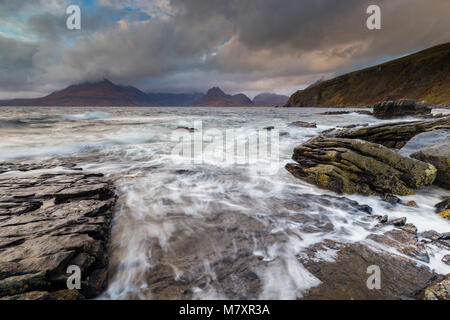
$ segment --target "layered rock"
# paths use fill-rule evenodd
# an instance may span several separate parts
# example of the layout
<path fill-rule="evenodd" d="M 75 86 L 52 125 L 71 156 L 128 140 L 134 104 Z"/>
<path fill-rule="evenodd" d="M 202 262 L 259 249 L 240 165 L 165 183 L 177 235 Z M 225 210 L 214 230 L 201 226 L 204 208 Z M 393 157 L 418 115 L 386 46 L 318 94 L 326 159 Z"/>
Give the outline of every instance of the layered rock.
<path fill-rule="evenodd" d="M 95 297 L 103 291 L 106 285 L 108 258 L 106 254 L 112 210 L 116 200 L 111 183 L 100 174 L 86 174 L 80 171 L 65 170 L 60 172 L 35 173 L 31 171 L 24 173 L 9 173 L 0 175 L 0 297 L 7 299 L 74 299 Z M 67 274 L 69 265 L 77 265 L 81 271 L 81 290 L 68 290 L 66 281 L 71 274 Z"/>
<path fill-rule="evenodd" d="M 408 122 L 390 123 L 355 129 L 349 129 L 331 130 L 323 134 L 330 137 L 358 139 L 380 144 L 390 148 L 400 149 L 412 138 L 420 133 L 447 129 L 450 129 L 450 117 L 446 117 L 438 120 L 428 121 L 416 121 Z"/>
<path fill-rule="evenodd" d="M 437 169 L 437 175 L 435 183 L 443 188 L 450 189 L 450 141 L 446 140 L 443 142 L 435 145 L 421 150 L 417 152 L 412 154 L 411 157 L 425 162 L 433 164 Z"/>
<path fill-rule="evenodd" d="M 410 99 L 400 99 L 393 101 L 386 101 L 375 103 L 373 106 L 373 114 L 376 118 L 383 119 L 391 119 L 400 117 L 411 116 L 421 116 L 431 114 L 431 108 L 424 102 L 418 103 L 414 100 Z"/>
<path fill-rule="evenodd" d="M 444 280 L 439 283 L 436 284 L 431 286 L 425 290 L 425 299 L 428 300 L 450 300 L 450 275 L 447 275 Z"/>
<path fill-rule="evenodd" d="M 294 149 L 294 154 L 292 158 L 299 164 L 288 164 L 285 168 L 295 176 L 319 187 L 341 193 L 351 194 L 356 193 L 371 195 L 388 194 L 407 195 L 414 194 L 414 189 L 420 189 L 432 184 L 436 177 L 436 168 L 430 164 L 403 156 L 383 146 L 376 144 L 356 139 L 330 138 L 319 136 Z"/>

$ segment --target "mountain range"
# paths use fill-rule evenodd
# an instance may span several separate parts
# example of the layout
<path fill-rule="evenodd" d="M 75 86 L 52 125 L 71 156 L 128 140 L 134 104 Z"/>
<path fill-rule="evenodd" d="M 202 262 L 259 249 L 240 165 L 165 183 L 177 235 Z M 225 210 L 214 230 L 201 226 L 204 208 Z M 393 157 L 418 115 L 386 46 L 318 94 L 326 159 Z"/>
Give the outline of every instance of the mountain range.
<path fill-rule="evenodd" d="M 323 106 L 347 106 L 370 105 L 380 101 L 404 98 L 414 99 L 418 101 L 425 101 L 429 104 L 450 104 L 450 43 L 446 43 L 398 59 L 368 68 L 350 73 L 328 80 L 320 82 L 304 90 L 300 90 L 293 94 L 285 106 L 290 107 Z"/>
<path fill-rule="evenodd" d="M 29 99 L 17 99 L 0 101 L 0 106 L 195 106 L 252 106 L 254 105 L 263 106 L 279 104 L 284 104 L 289 97 L 272 94 L 265 94 L 257 96 L 257 103 L 255 103 L 244 94 L 240 93 L 235 95 L 230 95 L 225 93 L 218 87 L 211 88 L 206 94 L 198 93 L 146 93 L 132 86 L 124 86 L 115 84 L 105 78 L 103 81 L 95 82 L 88 82 L 70 86 L 64 89 L 52 93 L 44 97 Z M 285 101 L 281 103 L 280 97 L 284 97 Z"/>
<path fill-rule="evenodd" d="M 408 98 L 420 101 L 425 101 L 429 104 L 445 104 L 450 105 L 450 43 L 446 43 L 398 59 L 350 73 L 328 80 L 321 79 L 303 90 L 297 91 L 290 97 L 269 93 L 263 93 L 258 95 L 252 100 L 242 93 L 233 95 L 227 94 L 217 87 L 210 88 L 206 94 L 198 93 L 146 93 L 134 87 L 118 85 L 106 79 L 98 82 L 89 82 L 73 85 L 40 98 L 26 99 L 0 100 L 0 106 L 209 106 L 213 107 L 240 106 L 268 106 L 283 105 L 287 107 L 326 106 L 355 106 L 370 105 L 380 101 Z"/>

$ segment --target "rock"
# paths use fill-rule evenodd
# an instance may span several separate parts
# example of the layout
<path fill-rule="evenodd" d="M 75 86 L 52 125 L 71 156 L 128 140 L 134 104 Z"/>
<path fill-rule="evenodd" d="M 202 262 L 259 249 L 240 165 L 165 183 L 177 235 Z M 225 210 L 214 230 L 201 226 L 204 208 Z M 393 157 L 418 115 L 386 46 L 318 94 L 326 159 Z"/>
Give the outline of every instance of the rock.
<path fill-rule="evenodd" d="M 446 255 L 440 260 L 443 262 L 448 265 L 450 265 L 450 255 Z"/>
<path fill-rule="evenodd" d="M 0 177 L 0 297 L 7 299 L 68 299 L 91 298 L 101 293 L 106 285 L 106 273 L 108 264 L 107 247 L 112 210 L 116 200 L 111 182 L 106 179 L 100 174 L 84 174 L 80 172 L 67 171 L 43 173 L 34 173 L 30 171 L 25 174 L 12 174 Z M 82 286 L 81 290 L 66 290 L 67 269 L 70 264 L 80 266 Z"/>
<path fill-rule="evenodd" d="M 312 123 L 300 121 L 296 121 L 291 123 L 287 126 L 292 127 L 298 127 L 313 128 L 317 128 L 317 127 L 316 123 Z"/>
<path fill-rule="evenodd" d="M 435 206 L 436 210 L 436 214 L 437 213 L 444 211 L 448 209 L 450 209 L 450 196 L 448 197 L 447 197 L 442 201 L 438 203 Z"/>
<path fill-rule="evenodd" d="M 195 128 L 192 128 L 184 126 L 180 126 L 175 129 L 176 130 L 186 130 L 192 133 L 193 132 L 197 131 L 196 130 Z"/>
<path fill-rule="evenodd" d="M 33 291 L 11 296 L 6 296 L 0 299 L 1 300 L 82 300 L 87 299 L 77 290 L 72 290 L 66 289 L 68 290 L 61 290 L 52 292 L 42 291 Z"/>
<path fill-rule="evenodd" d="M 444 280 L 437 284 L 431 286 L 425 290 L 425 299 L 428 300 L 450 300 L 450 276 L 448 275 L 447 275 Z"/>
<path fill-rule="evenodd" d="M 382 200 L 391 204 L 394 205 L 401 202 L 401 199 L 395 196 L 391 195 L 385 195 L 381 197 Z"/>
<path fill-rule="evenodd" d="M 321 115 L 338 115 L 354 113 L 362 114 L 367 115 L 373 115 L 373 112 L 369 110 L 356 110 L 352 111 L 329 111 L 321 113 L 318 114 Z"/>
<path fill-rule="evenodd" d="M 398 218 L 387 222 L 388 225 L 393 225 L 398 227 L 402 227 L 405 226 L 407 219 L 406 217 L 401 217 L 403 218 Z"/>
<path fill-rule="evenodd" d="M 416 202 L 411 200 L 412 201 L 408 201 L 405 205 L 411 207 L 418 208 L 418 206 Z"/>
<path fill-rule="evenodd" d="M 336 300 L 366 299 L 371 300 L 402 299 L 423 299 L 423 292 L 437 276 L 429 268 L 419 264 L 413 260 L 381 250 L 373 250 L 362 243 L 353 243 L 337 247 L 338 251 L 335 261 L 315 261 L 301 256 L 300 260 L 308 270 L 323 282 L 318 286 L 310 289 L 304 295 L 304 299 L 309 300 L 329 299 Z M 380 236 L 374 240 L 384 239 L 383 243 L 388 243 L 401 252 L 415 252 L 417 244 L 414 240 L 414 236 L 401 231 L 397 232 L 404 234 L 402 240 L 408 239 L 406 244 L 386 236 Z M 373 265 L 379 266 L 381 273 L 381 288 L 377 290 L 372 290 L 367 287 L 367 280 L 370 275 L 368 268 Z M 317 245 L 307 249 L 307 252 L 312 252 Z M 327 247 L 334 247 L 328 242 Z"/>
<path fill-rule="evenodd" d="M 383 119 L 391 119 L 399 117 L 410 116 L 420 116 L 430 114 L 432 109 L 424 102 L 418 103 L 414 100 L 408 99 L 401 99 L 394 101 L 387 101 L 379 102 L 373 105 L 373 113 L 376 118 Z"/>
<path fill-rule="evenodd" d="M 384 224 L 388 222 L 388 215 L 382 215 L 384 216 L 379 216 L 378 221 L 379 219 L 379 223 Z"/>
<path fill-rule="evenodd" d="M 412 234 L 416 235 L 417 233 L 417 227 L 415 225 L 408 223 L 409 224 L 405 224 L 405 225 L 400 227 L 400 229 L 411 234 Z"/>
<path fill-rule="evenodd" d="M 435 182 L 435 184 L 447 189 L 450 189 L 450 142 L 448 138 L 443 142 L 435 145 L 421 150 L 417 152 L 412 154 L 410 157 L 432 164 L 437 168 L 437 176 Z"/>
<path fill-rule="evenodd" d="M 440 212 L 440 216 L 445 219 L 450 220 L 450 210 L 447 210 Z"/>
<path fill-rule="evenodd" d="M 267 130 L 270 131 L 274 129 L 274 126 L 269 126 L 264 128 L 263 129 L 263 130 Z"/>
<path fill-rule="evenodd" d="M 340 129 L 328 130 L 328 132 L 323 132 L 322 134 L 328 137 L 359 139 L 383 145 L 390 148 L 400 149 L 412 138 L 420 133 L 446 129 L 450 129 L 450 117 L 448 117 L 437 120 L 415 121 L 409 122 L 389 123 L 378 125 L 355 129 Z"/>
<path fill-rule="evenodd" d="M 287 164 L 285 168 L 296 177 L 323 188 L 339 193 L 353 194 L 357 193 L 369 195 L 383 195 L 387 194 L 408 195 L 414 194 L 413 189 L 420 189 L 432 184 L 436 176 L 436 169 L 431 165 L 417 160 L 404 157 L 393 151 L 383 146 L 356 139 L 328 138 L 320 136 L 308 141 L 302 145 L 295 148 L 292 159 L 299 164 Z"/>

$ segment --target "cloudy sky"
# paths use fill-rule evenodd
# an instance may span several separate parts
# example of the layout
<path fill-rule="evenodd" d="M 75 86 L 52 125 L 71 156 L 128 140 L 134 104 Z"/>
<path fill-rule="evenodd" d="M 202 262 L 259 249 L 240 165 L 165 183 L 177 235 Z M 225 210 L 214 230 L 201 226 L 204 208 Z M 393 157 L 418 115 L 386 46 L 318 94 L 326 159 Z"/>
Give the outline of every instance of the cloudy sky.
<path fill-rule="evenodd" d="M 252 96 L 259 92 L 268 91 L 289 94 L 323 77 L 328 78 L 350 71 L 382 62 L 438 44 L 450 41 L 450 0 L 0 0 L 0 98 L 29 97 L 40 96 L 74 83 L 98 80 L 105 77 L 117 83 L 134 85 L 145 91 L 162 92 L 205 92 L 209 87 L 218 86 L 231 93 L 244 92 Z M 66 7 L 75 3 L 81 7 L 81 30 L 68 30 L 66 26 Z M 366 9 L 371 3 L 381 6 L 382 30 L 368 30 Z"/>

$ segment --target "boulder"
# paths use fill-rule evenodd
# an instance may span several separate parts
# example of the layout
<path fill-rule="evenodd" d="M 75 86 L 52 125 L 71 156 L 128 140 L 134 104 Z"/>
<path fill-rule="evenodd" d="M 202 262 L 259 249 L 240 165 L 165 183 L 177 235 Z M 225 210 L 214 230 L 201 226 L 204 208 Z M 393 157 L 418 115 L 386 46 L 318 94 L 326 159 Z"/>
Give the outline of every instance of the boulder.
<path fill-rule="evenodd" d="M 298 127 L 313 128 L 317 128 L 317 127 L 316 123 L 312 123 L 301 121 L 296 121 L 291 123 L 287 126 L 292 127 Z"/>
<path fill-rule="evenodd" d="M 353 194 L 357 193 L 369 195 L 383 195 L 387 194 L 408 195 L 414 194 L 414 189 L 420 189 L 432 184 L 436 176 L 436 169 L 433 165 L 417 160 L 402 156 L 384 146 L 356 139 L 330 138 L 318 136 L 295 148 L 292 159 L 299 164 L 286 164 L 286 169 L 296 177 L 323 188 L 339 193 Z"/>
<path fill-rule="evenodd" d="M 411 157 L 434 165 L 437 169 L 437 176 L 435 182 L 435 184 L 447 189 L 450 189 L 450 142 L 448 139 L 443 142 L 427 148 L 421 150 L 417 152 L 412 154 Z"/>
<path fill-rule="evenodd" d="M 66 170 L 35 173 L 30 169 L 27 173 L 11 173 L 0 176 L 0 298 L 11 299 L 70 299 L 91 298 L 100 294 L 105 288 L 108 262 L 107 249 L 112 211 L 116 199 L 111 182 L 100 174 L 86 174 L 81 171 Z M 66 272 L 70 265 L 77 265 L 81 271 L 81 290 L 68 290 L 66 282 L 71 273 Z M 18 167 L 20 172 L 28 169 Z"/>
<path fill-rule="evenodd" d="M 450 130 L 450 118 L 448 115 L 447 117 L 437 120 L 412 121 L 408 122 L 390 123 L 354 129 L 340 129 L 328 130 L 322 134 L 329 137 L 359 139 L 375 143 L 381 144 L 389 148 L 400 149 L 412 138 L 420 133 L 446 129 Z"/>
<path fill-rule="evenodd" d="M 427 106 L 426 102 L 415 103 L 417 101 L 410 99 L 401 99 L 394 101 L 387 101 L 379 102 L 373 105 L 373 114 L 376 118 L 383 119 L 391 119 L 400 117 L 411 116 L 420 116 L 430 114 L 432 109 Z"/>
<path fill-rule="evenodd" d="M 448 196 L 440 202 L 435 205 L 436 211 L 436 213 L 439 213 L 446 210 L 450 209 L 450 196 Z"/>

